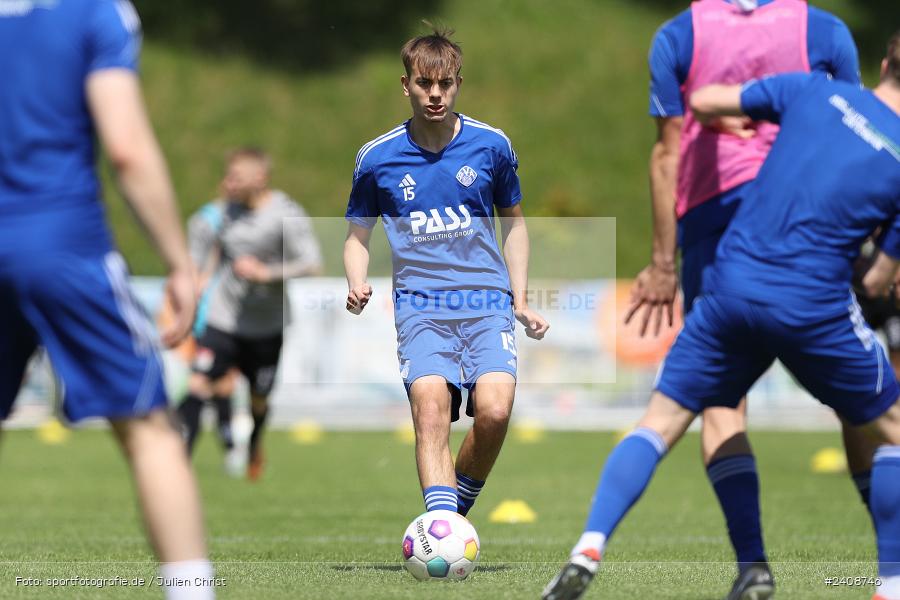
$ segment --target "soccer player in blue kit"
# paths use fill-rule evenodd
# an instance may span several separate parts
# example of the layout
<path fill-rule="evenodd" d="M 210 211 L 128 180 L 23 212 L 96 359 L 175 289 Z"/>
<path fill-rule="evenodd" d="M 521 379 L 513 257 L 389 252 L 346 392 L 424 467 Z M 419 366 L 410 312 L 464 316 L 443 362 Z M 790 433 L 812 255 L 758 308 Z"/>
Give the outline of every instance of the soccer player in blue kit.
<path fill-rule="evenodd" d="M 514 397 L 516 369 L 515 318 L 525 325 L 527 336 L 541 340 L 550 325 L 527 304 L 528 236 L 522 211 L 516 156 L 504 132 L 453 111 L 461 82 L 462 49 L 449 39 L 449 33 L 437 32 L 407 41 L 401 53 L 405 71 L 400 83 L 412 106 L 413 118 L 364 145 L 358 153 L 346 218 L 350 223 L 343 255 L 349 288 L 347 309 L 359 314 L 371 297 L 373 288 L 366 282 L 371 231 L 380 215 L 393 252 L 393 290 L 400 368 L 410 401 L 416 437 L 416 459 L 426 510 L 449 510 L 467 514 L 483 486 L 505 438 Z M 463 389 L 468 390 L 467 414 L 474 417 L 474 425 L 464 439 L 454 464 L 449 446 L 450 422 L 458 419 Z M 502 254 L 497 245 L 493 221 L 495 208 L 501 219 Z"/>
<path fill-rule="evenodd" d="M 702 123 L 726 114 L 779 123 L 782 128 L 757 178 L 745 189 L 743 201 L 718 247 L 715 265 L 704 274 L 703 290 L 666 359 L 637 435 L 626 437 L 610 454 L 595 493 L 585 530 L 566 565 L 544 590 L 545 600 L 580 598 L 600 564 L 589 555 L 601 555 L 609 537 L 649 484 L 656 466 L 701 411 L 710 406 L 733 407 L 777 357 L 812 395 L 835 410 L 848 423 L 877 440 L 871 479 L 870 506 L 877 537 L 880 582 L 875 599 L 900 600 L 900 388 L 884 351 L 865 322 L 850 288 L 853 262 L 864 239 L 884 223 L 879 255 L 862 283 L 870 295 L 885 294 L 895 280 L 900 259 L 900 31 L 889 41 L 887 58 L 882 62 L 880 83 L 872 92 L 819 74 L 786 74 L 737 86 L 710 85 L 691 96 L 691 107 Z M 751 586 L 735 597 L 742 600 L 771 598 L 771 586 L 757 591 Z"/>
<path fill-rule="evenodd" d="M 64 387 L 63 411 L 71 422 L 97 416 L 108 419 L 131 467 L 150 543 L 160 562 L 166 596 L 171 599 L 213 598 L 212 568 L 207 556 L 199 493 L 179 434 L 168 417 L 158 344 L 151 324 L 128 288 L 126 265 L 116 250 L 105 221 L 95 164 L 95 133 L 104 145 L 127 201 L 156 245 L 170 273 L 166 289 L 175 314 L 173 327 L 163 333 L 163 342 L 172 347 L 188 334 L 196 306 L 196 291 L 190 261 L 167 169 L 145 111 L 136 73 L 140 41 L 140 20 L 128 0 L 22 0 L 0 3 L 0 231 L 0 419 L 9 415 L 30 355 L 38 344 L 44 346 Z"/>
<path fill-rule="evenodd" d="M 655 119 L 658 135 L 651 154 L 649 171 L 653 214 L 653 241 L 650 264 L 636 276 L 627 322 L 637 317 L 642 332 L 658 330 L 665 319 L 671 324 L 680 278 L 686 314 L 700 293 L 702 274 L 714 264 L 716 247 L 741 201 L 744 189 L 757 174 L 775 137 L 776 127 L 730 116 L 716 121 L 716 127 L 704 127 L 683 109 L 691 92 L 708 83 L 740 83 L 761 76 L 794 71 L 821 71 L 847 83 L 860 84 L 857 49 L 849 29 L 837 16 L 797 0 L 701 0 L 665 23 L 654 36 L 649 56 L 650 76 L 649 114 Z M 755 460 L 746 432 L 746 401 L 742 401 L 736 409 L 715 406 L 702 412 L 701 449 L 706 472 L 722 508 L 739 568 L 765 561 L 759 505 L 759 482 Z M 866 503 L 873 449 L 845 426 L 845 444 L 854 483 Z M 675 269 L 680 248 L 681 273 Z"/>

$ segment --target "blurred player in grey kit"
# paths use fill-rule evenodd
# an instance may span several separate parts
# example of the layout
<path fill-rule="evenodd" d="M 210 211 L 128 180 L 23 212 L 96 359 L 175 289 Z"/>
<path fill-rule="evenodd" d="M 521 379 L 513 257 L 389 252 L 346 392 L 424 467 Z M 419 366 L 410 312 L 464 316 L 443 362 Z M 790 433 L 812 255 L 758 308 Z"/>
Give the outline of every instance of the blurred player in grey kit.
<path fill-rule="evenodd" d="M 249 382 L 253 423 L 248 452 L 242 457 L 235 448 L 225 462 L 232 471 L 246 463 L 248 479 L 255 480 L 261 475 L 264 459 L 260 443 L 263 427 L 268 414 L 268 397 L 273 387 L 283 340 L 283 334 L 290 312 L 286 304 L 285 281 L 291 278 L 316 275 L 321 272 L 321 253 L 310 219 L 302 208 L 284 192 L 270 188 L 271 159 L 262 149 L 244 146 L 228 155 L 222 187 L 223 197 L 202 208 L 200 220 L 192 223 L 192 254 L 196 257 L 215 255 L 216 264 L 201 302 L 195 329 L 197 344 L 187 396 L 178 409 L 185 426 L 188 448 L 192 449 L 200 424 L 200 413 L 205 402 L 223 402 L 216 394 L 217 386 L 233 367 L 237 367 Z"/>

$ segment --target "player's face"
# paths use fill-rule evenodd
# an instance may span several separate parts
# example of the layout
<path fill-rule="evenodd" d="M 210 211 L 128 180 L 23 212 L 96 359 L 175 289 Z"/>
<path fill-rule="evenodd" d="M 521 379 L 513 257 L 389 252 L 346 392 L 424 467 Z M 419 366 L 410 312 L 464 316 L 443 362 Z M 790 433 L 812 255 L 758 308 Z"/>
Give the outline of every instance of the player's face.
<path fill-rule="evenodd" d="M 437 123 L 443 122 L 446 118 L 452 112 L 459 89 L 462 82 L 462 78 L 451 73 L 422 73 L 418 66 L 414 66 L 410 77 L 403 76 L 401 80 L 404 90 L 404 94 L 409 97 L 413 111 L 414 118 Z"/>
<path fill-rule="evenodd" d="M 266 189 L 268 176 L 266 165 L 260 161 L 252 158 L 237 157 L 229 163 L 222 184 L 223 194 L 230 199 L 246 202 L 255 194 Z"/>

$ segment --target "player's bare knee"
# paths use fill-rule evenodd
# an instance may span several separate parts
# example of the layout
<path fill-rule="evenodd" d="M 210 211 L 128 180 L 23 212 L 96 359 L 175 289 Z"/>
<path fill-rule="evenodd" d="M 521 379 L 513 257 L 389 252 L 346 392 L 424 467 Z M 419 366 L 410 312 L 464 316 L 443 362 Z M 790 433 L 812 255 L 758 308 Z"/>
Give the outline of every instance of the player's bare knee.
<path fill-rule="evenodd" d="M 480 428 L 501 429 L 505 429 L 508 425 L 511 415 L 512 403 L 502 399 L 497 399 L 493 402 L 489 403 L 476 404 L 475 419 L 476 426 Z"/>
<path fill-rule="evenodd" d="M 451 396 L 444 378 L 433 377 L 428 376 L 416 380 L 410 388 L 409 396 L 413 419 L 417 427 L 440 423 L 444 424 L 449 428 Z"/>
<path fill-rule="evenodd" d="M 646 412 L 638 424 L 638 427 L 651 429 L 660 435 L 670 449 L 678 440 L 679 440 L 696 416 L 696 414 L 685 408 L 667 396 L 659 392 L 654 392 L 652 396 Z"/>
<path fill-rule="evenodd" d="M 413 414 L 414 422 L 417 432 L 435 431 L 438 432 L 449 431 L 450 416 L 449 407 L 446 402 L 439 402 L 427 399 L 414 405 Z"/>

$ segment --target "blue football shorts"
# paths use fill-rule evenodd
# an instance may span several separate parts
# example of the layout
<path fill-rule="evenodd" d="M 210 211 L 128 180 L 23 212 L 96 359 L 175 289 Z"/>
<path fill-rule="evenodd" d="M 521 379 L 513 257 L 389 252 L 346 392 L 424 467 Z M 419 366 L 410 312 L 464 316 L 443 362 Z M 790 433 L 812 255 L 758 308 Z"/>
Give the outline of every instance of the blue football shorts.
<path fill-rule="evenodd" d="M 413 316 L 398 325 L 398 356 L 401 376 L 408 392 L 414 380 L 427 375 L 438 375 L 444 378 L 451 387 L 453 398 L 453 421 L 458 420 L 462 389 L 472 391 L 479 377 L 490 372 L 506 372 L 516 378 L 517 362 L 514 321 L 512 315 L 506 312 L 470 318 L 445 320 Z M 472 402 L 467 402 L 466 415 L 473 416 Z"/>
<path fill-rule="evenodd" d="M 87 256 L 70 253 L 50 254 L 0 266 L 0 419 L 8 416 L 21 385 L 28 360 L 38 345 L 45 347 L 63 389 L 63 413 L 71 422 L 90 417 L 125 418 L 145 414 L 167 404 L 155 328 L 128 288 L 126 264 L 117 252 L 98 256 Z"/>
<path fill-rule="evenodd" d="M 850 293 L 846 304 L 829 304 L 815 311 L 790 309 L 777 305 L 765 305 L 721 294 L 706 294 L 698 298 L 660 371 L 656 389 L 695 413 L 712 406 L 736 407 L 740 399 L 777 358 L 811 394 L 853 425 L 865 424 L 880 416 L 897 400 L 900 390 L 886 353 L 865 321 L 854 296 Z"/>
<path fill-rule="evenodd" d="M 720 240 L 726 229 L 720 229 L 681 248 L 681 284 L 683 296 L 684 313 L 686 314 L 690 312 L 696 299 L 701 293 L 704 274 L 714 266 L 717 249 Z"/>

